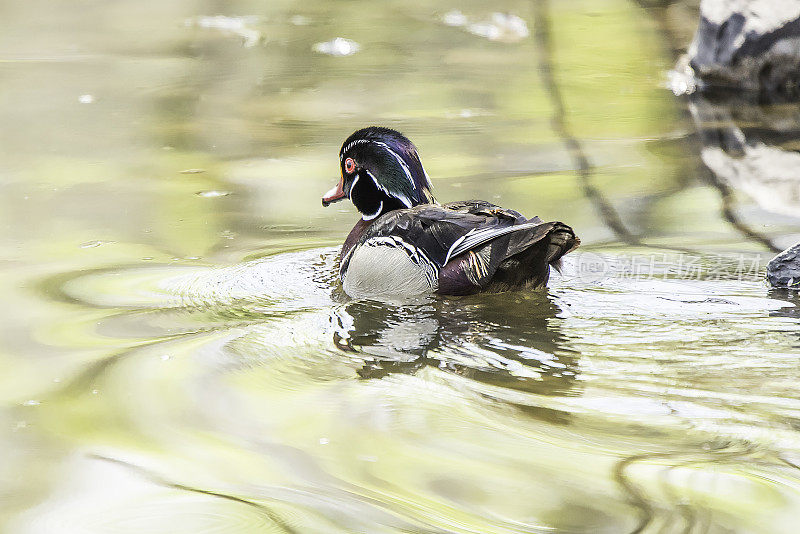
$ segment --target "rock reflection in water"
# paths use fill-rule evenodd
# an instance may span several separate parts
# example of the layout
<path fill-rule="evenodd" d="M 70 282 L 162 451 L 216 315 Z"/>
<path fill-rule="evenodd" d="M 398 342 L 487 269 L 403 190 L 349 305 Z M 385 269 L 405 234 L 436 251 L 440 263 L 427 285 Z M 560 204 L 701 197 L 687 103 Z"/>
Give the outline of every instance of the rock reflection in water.
<path fill-rule="evenodd" d="M 800 320 L 800 292 L 795 290 L 780 288 L 769 289 L 768 294 L 769 298 L 780 301 L 785 301 L 794 305 L 776 309 L 770 312 L 770 317 L 782 317 Z M 798 339 L 800 339 L 800 324 L 797 331 Z"/>
<path fill-rule="evenodd" d="M 709 171 L 709 179 L 722 198 L 722 216 L 748 239 L 760 242 L 769 250 L 778 252 L 793 243 L 789 241 L 777 242 L 764 231 L 764 227 L 778 227 L 790 225 L 800 217 L 800 109 L 797 105 L 787 104 L 760 105 L 742 98 L 711 99 L 694 94 L 689 101 L 689 110 L 696 126 L 701 143 L 700 154 L 702 161 Z M 741 191 L 754 201 L 760 209 L 754 214 L 743 215 L 733 191 Z"/>
<path fill-rule="evenodd" d="M 800 108 L 789 104 L 762 106 L 739 99 L 711 100 L 695 94 L 690 100 L 689 109 L 697 127 L 702 144 L 701 153 L 702 161 L 720 183 L 742 191 L 754 199 L 761 208 L 770 213 L 796 217 L 800 214 Z"/>

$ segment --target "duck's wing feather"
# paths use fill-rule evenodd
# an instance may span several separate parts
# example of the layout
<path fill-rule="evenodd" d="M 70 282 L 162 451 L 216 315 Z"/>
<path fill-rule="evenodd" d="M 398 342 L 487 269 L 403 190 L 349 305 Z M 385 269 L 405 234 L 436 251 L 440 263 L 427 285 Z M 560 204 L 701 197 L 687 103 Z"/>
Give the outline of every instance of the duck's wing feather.
<path fill-rule="evenodd" d="M 453 251 L 456 246 L 462 252 L 479 243 L 484 243 L 509 231 L 518 220 L 525 221 L 524 217 L 500 216 L 469 207 L 466 203 L 457 203 L 456 209 L 451 209 L 448 204 L 444 206 L 429 204 L 417 206 L 413 208 L 393 211 L 383 216 L 362 235 L 361 243 L 374 238 L 392 236 L 421 251 L 439 267 L 443 267 L 454 255 Z M 492 204 L 481 203 L 481 209 Z M 467 237 L 478 236 L 469 240 L 466 245 Z"/>
<path fill-rule="evenodd" d="M 449 248 L 443 263 L 447 264 L 451 258 L 458 256 L 470 250 L 475 249 L 488 242 L 511 233 L 530 230 L 534 230 L 533 234 L 528 233 L 525 237 L 533 237 L 540 238 L 550 229 L 549 225 L 541 223 L 541 221 L 532 221 L 512 226 L 485 228 L 480 229 L 474 228 L 456 240 Z"/>

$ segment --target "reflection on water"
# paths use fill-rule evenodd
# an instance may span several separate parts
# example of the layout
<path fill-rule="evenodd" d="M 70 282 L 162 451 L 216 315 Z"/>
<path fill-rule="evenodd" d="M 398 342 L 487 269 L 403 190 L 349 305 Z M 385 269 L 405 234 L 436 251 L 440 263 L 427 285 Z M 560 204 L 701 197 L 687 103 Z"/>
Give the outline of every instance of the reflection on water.
<path fill-rule="evenodd" d="M 665 532 L 795 532 L 800 499 L 800 397 L 797 390 L 800 306 L 796 293 L 768 290 L 762 276 L 770 251 L 798 240 L 795 105 L 761 107 L 693 97 L 686 110 L 660 85 L 672 63 L 658 29 L 673 18 L 668 5 L 647 10 L 627 2 L 507 2 L 485 5 L 314 2 L 301 5 L 243 1 L 229 7 L 184 0 L 141 5 L 49 6 L 48 14 L 30 2 L 5 6 L 0 35 L 0 113 L 6 126 L 0 151 L 4 311 L 0 325 L 0 455 L 0 530 L 17 533 L 230 532 Z M 543 291 L 392 302 L 347 299 L 337 282 L 337 250 L 357 216 L 345 203 L 323 212 L 318 196 L 331 185 L 340 141 L 357 127 L 376 122 L 399 128 L 416 140 L 441 200 L 481 198 L 576 227 L 584 243 Z"/>
<path fill-rule="evenodd" d="M 800 118 L 800 109 L 794 104 L 757 105 L 740 98 L 731 97 L 714 100 L 695 94 L 690 100 L 689 107 L 702 143 L 701 156 L 704 165 L 709 169 L 712 184 L 721 192 L 724 216 L 746 236 L 762 242 L 775 252 L 783 250 L 757 230 L 765 224 L 785 224 L 787 217 L 790 222 L 800 211 Z M 751 222 L 743 220 L 739 214 L 732 191 L 740 191 L 755 201 L 759 209 L 758 220 Z"/>
<path fill-rule="evenodd" d="M 336 332 L 335 342 L 343 350 L 363 355 L 366 364 L 357 372 L 363 378 L 381 378 L 392 373 L 415 373 L 424 367 L 429 366 L 492 385 L 540 394 L 565 394 L 575 380 L 575 355 L 565 345 L 563 336 L 558 332 L 556 319 L 559 309 L 544 293 L 499 295 L 453 300 L 435 300 L 423 305 L 388 306 L 382 302 L 354 301 L 345 305 L 337 314 L 341 332 Z"/>

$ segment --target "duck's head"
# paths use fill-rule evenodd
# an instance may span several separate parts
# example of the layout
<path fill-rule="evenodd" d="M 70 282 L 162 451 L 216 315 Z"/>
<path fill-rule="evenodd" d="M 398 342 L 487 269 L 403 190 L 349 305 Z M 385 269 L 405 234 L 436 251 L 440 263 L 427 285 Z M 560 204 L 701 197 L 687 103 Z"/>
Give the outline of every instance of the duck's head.
<path fill-rule="evenodd" d="M 340 151 L 341 178 L 338 184 L 324 195 L 322 199 L 323 207 L 345 198 L 349 198 L 362 215 L 363 220 L 371 220 L 394 209 L 409 208 L 416 205 L 433 202 L 430 181 L 422 166 L 416 148 L 410 140 L 397 131 L 388 128 L 372 126 L 356 131 L 345 141 Z"/>

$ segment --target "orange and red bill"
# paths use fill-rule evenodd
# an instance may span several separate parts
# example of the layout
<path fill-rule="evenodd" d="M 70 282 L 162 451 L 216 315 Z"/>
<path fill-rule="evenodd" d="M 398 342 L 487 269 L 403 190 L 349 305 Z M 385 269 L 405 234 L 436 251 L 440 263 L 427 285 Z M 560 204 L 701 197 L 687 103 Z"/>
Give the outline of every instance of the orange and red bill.
<path fill-rule="evenodd" d="M 346 195 L 343 188 L 345 179 L 341 178 L 337 185 L 326 193 L 322 198 L 322 205 L 325 207 L 346 197 Z"/>

